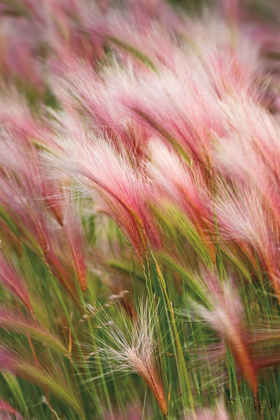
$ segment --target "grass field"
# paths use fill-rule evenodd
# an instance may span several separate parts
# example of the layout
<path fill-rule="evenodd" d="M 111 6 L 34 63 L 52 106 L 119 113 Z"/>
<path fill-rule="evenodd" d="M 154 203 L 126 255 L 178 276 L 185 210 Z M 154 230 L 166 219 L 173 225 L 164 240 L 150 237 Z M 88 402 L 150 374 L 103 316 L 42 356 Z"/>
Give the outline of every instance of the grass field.
<path fill-rule="evenodd" d="M 280 277 L 279 273 L 280 213 L 280 154 L 279 37 L 280 7 L 277 1 L 166 2 L 159 0 L 96 1 L 76 0 L 0 0 L 0 419 L 51 420 L 165 420 L 280 419 Z"/>

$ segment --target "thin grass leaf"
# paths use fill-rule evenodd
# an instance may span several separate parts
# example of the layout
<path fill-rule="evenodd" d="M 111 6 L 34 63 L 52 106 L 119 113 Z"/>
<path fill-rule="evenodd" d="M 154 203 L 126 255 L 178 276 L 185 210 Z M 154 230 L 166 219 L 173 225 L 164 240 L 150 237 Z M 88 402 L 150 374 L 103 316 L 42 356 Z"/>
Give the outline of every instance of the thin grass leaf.
<path fill-rule="evenodd" d="M 46 346 L 62 354 L 67 357 L 69 356 L 68 350 L 64 345 L 57 337 L 53 335 L 46 329 L 39 325 L 34 323 L 34 321 L 26 317 L 21 314 L 12 313 L 5 309 L 0 308 L 0 328 L 2 328 L 22 334 L 30 337 L 40 342 Z"/>

